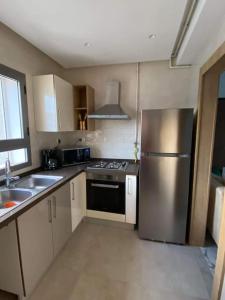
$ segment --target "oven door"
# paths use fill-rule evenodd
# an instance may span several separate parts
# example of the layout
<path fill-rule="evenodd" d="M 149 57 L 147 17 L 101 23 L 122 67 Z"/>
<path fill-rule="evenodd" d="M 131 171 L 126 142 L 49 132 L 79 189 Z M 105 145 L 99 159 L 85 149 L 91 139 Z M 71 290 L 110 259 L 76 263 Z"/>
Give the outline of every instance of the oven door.
<path fill-rule="evenodd" d="M 98 180 L 87 180 L 87 209 L 92 210 L 112 213 L 121 214 L 125 215 L 125 183 L 123 182 L 108 181 Z"/>

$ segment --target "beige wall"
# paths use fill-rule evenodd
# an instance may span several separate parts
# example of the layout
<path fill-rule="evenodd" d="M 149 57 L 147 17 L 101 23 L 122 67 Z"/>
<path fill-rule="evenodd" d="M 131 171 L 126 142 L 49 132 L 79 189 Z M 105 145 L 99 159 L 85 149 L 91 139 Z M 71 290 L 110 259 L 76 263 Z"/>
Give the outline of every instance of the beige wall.
<path fill-rule="evenodd" d="M 84 84 L 88 84 L 95 88 L 95 103 L 97 108 L 104 104 L 105 86 L 106 81 L 114 79 L 121 81 L 121 105 L 131 118 L 129 121 L 96 121 L 96 131 L 93 133 L 83 134 L 86 144 L 89 144 L 93 150 L 93 156 L 97 157 L 120 158 L 133 158 L 133 145 L 135 141 L 136 111 L 136 64 L 121 64 L 116 65 L 70 69 L 63 71 L 63 77 L 75 85 Z M 167 61 L 143 63 L 140 64 L 140 109 L 157 108 L 170 108 L 195 107 L 197 98 L 196 93 L 197 70 L 195 68 L 177 69 L 170 69 Z M 82 133 L 74 133 L 75 138 L 81 137 Z"/>
<path fill-rule="evenodd" d="M 56 143 L 57 137 L 61 137 L 64 141 L 68 136 L 63 135 L 43 133 L 37 133 L 35 129 L 34 116 L 34 110 L 32 92 L 32 75 L 52 73 L 56 74 L 61 75 L 62 71 L 62 67 L 58 64 L 18 35 L 2 24 L 0 22 L 0 63 L 15 69 L 26 74 L 27 94 L 28 105 L 29 119 L 31 142 L 32 152 L 32 167 L 24 169 L 23 171 L 36 167 L 40 166 L 39 154 L 39 150 L 44 147 L 52 146 Z"/>

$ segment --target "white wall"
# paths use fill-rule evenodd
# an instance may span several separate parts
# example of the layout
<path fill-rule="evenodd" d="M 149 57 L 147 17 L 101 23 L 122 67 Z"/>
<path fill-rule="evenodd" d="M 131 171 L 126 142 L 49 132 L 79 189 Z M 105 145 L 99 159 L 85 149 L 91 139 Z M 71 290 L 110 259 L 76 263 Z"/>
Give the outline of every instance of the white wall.
<path fill-rule="evenodd" d="M 220 47 L 225 40 L 225 15 L 221 24 L 221 28 L 220 29 L 204 50 L 200 55 L 197 60 L 199 65 L 203 65 L 217 49 L 218 48 Z"/>
<path fill-rule="evenodd" d="M 96 109 L 105 104 L 105 85 L 108 80 L 114 79 L 121 81 L 121 105 L 131 118 L 129 121 L 110 121 L 106 120 L 96 121 L 96 131 L 93 133 L 83 134 L 78 132 L 74 134 L 74 139 L 83 136 L 86 144 L 88 144 L 93 148 L 93 157 L 122 158 L 133 158 L 133 145 L 135 141 L 136 111 L 136 64 L 122 64 L 116 65 L 69 69 L 63 71 L 63 76 L 74 85 L 88 84 L 95 88 L 95 99 Z M 197 70 L 195 68 L 177 69 L 170 69 L 168 61 L 162 61 L 158 62 L 140 63 L 140 109 L 159 108 L 172 108 L 195 107 L 197 98 L 196 93 Z"/>

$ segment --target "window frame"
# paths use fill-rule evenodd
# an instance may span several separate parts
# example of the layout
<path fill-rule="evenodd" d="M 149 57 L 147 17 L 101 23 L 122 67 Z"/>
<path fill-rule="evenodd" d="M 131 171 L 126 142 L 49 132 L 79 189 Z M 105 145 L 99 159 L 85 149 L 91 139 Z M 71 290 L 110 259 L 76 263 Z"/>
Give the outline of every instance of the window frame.
<path fill-rule="evenodd" d="M 0 152 L 10 151 L 19 149 L 26 148 L 27 152 L 27 162 L 15 165 L 16 166 L 11 166 L 11 170 L 16 171 L 14 170 L 19 170 L 32 165 L 30 140 L 29 127 L 28 110 L 26 90 L 26 78 L 25 74 L 10 68 L 4 65 L 0 64 L 0 75 L 6 76 L 6 77 L 14 79 L 19 82 L 20 86 L 21 111 L 22 115 L 22 124 L 24 136 L 24 138 L 16 139 L 0 140 Z M 4 169 L 0 169 L 0 175 L 4 173 Z"/>

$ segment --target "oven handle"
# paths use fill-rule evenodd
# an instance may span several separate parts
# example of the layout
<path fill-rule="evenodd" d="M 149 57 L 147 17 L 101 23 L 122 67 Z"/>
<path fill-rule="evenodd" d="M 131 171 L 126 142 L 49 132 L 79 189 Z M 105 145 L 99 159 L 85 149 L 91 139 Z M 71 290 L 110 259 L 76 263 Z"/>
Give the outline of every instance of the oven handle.
<path fill-rule="evenodd" d="M 92 183 L 91 186 L 94 187 L 106 188 L 117 189 L 119 188 L 119 185 L 115 185 L 103 184 L 98 184 Z"/>

